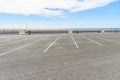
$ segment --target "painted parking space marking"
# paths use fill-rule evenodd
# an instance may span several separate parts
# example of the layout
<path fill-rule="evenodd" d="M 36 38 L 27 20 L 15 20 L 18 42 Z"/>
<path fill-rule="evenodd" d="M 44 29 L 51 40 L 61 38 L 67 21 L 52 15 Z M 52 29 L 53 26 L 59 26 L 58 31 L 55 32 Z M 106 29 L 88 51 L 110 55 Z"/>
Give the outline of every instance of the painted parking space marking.
<path fill-rule="evenodd" d="M 109 39 L 108 39 L 101 37 L 95 37 L 99 39 L 100 39 L 111 42 L 116 43 L 120 43 L 120 42 Z"/>
<path fill-rule="evenodd" d="M 76 48 L 80 48 L 79 47 L 76 41 L 72 35 L 71 37 L 76 47 Z"/>
<path fill-rule="evenodd" d="M 45 52 L 47 52 L 49 48 L 50 48 L 60 39 L 61 35 L 58 37 L 56 37 L 58 38 L 54 40 L 44 51 Z"/>
<path fill-rule="evenodd" d="M 84 38 L 100 46 L 102 46 L 104 45 L 96 41 L 86 37 L 87 36 L 81 36 Z"/>
<path fill-rule="evenodd" d="M 11 50 L 0 54 L 0 56 L 2 56 L 12 52 L 16 51 L 25 47 L 31 45 L 40 41 L 43 40 L 47 39 L 48 37 L 47 38 L 43 38 L 38 40 L 24 45 Z"/>

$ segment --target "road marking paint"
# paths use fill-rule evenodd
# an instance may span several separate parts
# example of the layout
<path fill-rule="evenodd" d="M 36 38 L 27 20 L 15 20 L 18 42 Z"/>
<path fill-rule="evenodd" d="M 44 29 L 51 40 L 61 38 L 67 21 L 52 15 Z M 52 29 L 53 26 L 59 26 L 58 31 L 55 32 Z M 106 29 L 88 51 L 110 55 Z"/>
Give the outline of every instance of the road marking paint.
<path fill-rule="evenodd" d="M 13 44 L 17 42 L 20 42 L 20 41 L 26 41 L 26 40 L 30 40 L 36 38 L 36 37 L 28 38 L 28 39 L 23 39 L 21 40 L 20 39 L 9 43 L 9 44 Z M 7 44 L 0 45 L 0 46 L 2 46 Z M 24 38 L 24 37 L 23 37 Z M 8 44 L 8 43 L 7 43 Z"/>
<path fill-rule="evenodd" d="M 79 48 L 76 41 L 75 40 L 73 36 L 71 36 L 72 39 L 77 49 L 78 48 Z"/>
<path fill-rule="evenodd" d="M 23 48 L 30 45 L 38 42 L 47 38 L 43 38 L 33 42 L 26 44 L 22 46 L 0 54 L 0 56 L 6 55 L 4 55 L 15 51 Z M 48 37 L 47 37 L 48 38 Z"/>
<path fill-rule="evenodd" d="M 60 39 L 61 35 L 58 37 L 57 38 L 57 39 L 52 42 L 44 51 L 45 52 L 47 52 L 50 47 L 51 47 Z"/>
<path fill-rule="evenodd" d="M 112 42 L 116 43 L 120 43 L 120 42 L 111 40 L 112 39 L 106 39 L 102 37 L 97 37 L 95 38 L 103 39 L 103 40 Z"/>
<path fill-rule="evenodd" d="M 85 36 L 81 36 L 84 38 L 94 43 L 95 43 L 100 46 L 104 46 L 102 44 L 94 40 L 90 39 Z"/>

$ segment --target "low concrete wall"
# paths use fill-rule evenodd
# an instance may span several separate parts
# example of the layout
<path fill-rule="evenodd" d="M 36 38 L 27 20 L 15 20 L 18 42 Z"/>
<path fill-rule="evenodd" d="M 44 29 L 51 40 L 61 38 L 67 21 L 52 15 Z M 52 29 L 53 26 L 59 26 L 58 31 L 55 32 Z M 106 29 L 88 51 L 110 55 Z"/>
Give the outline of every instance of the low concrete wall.
<path fill-rule="evenodd" d="M 101 30 L 28 30 L 28 31 L 31 31 L 32 34 L 54 34 L 54 33 L 69 33 L 69 31 L 72 31 L 72 33 L 75 33 L 78 32 L 78 33 L 92 33 L 92 32 L 97 32 L 98 33 L 99 31 L 101 32 Z M 0 34 L 19 34 L 20 31 L 21 31 L 21 30 L 0 30 Z M 104 32 L 120 32 L 120 30 L 104 30 Z M 22 31 L 25 31 L 25 30 L 22 30 Z M 26 32 L 27 32 L 27 31 Z"/>

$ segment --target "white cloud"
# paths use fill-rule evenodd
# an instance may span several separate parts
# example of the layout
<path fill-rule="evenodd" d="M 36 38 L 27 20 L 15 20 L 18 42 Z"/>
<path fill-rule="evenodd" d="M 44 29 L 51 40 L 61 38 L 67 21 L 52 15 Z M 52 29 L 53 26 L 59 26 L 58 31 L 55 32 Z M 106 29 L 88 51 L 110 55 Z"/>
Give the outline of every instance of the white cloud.
<path fill-rule="evenodd" d="M 0 13 L 7 13 L 22 14 L 26 15 L 35 14 L 39 15 L 54 16 L 58 16 L 64 14 L 65 10 L 70 11 L 68 12 L 73 12 L 82 11 L 90 9 L 104 6 L 112 2 L 117 1 L 115 0 L 0 0 Z"/>

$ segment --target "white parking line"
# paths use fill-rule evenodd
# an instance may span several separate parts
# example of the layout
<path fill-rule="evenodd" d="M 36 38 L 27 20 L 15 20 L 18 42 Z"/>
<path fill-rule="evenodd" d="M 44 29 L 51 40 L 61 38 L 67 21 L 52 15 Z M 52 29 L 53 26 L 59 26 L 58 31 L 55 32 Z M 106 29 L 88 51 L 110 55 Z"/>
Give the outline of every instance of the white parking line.
<path fill-rule="evenodd" d="M 102 44 L 94 40 L 90 39 L 85 36 L 81 36 L 84 38 L 94 43 L 95 43 L 100 46 L 104 46 Z"/>
<path fill-rule="evenodd" d="M 25 39 L 27 38 L 20 40 L 22 39 L 19 39 L 15 41 L 9 43 L 9 44 L 14 44 L 14 43 L 23 41 L 33 39 L 37 37 L 31 37 L 33 38 L 29 38 Z M 3 43 L 5 44 L 0 45 L 1 46 L 8 44 L 8 43 Z M 23 38 L 24 38 L 24 37 L 23 36 Z"/>
<path fill-rule="evenodd" d="M 30 45 L 38 42 L 47 38 L 43 38 L 33 42 L 26 44 L 22 46 L 0 54 L 0 56 L 6 55 L 4 55 L 15 51 L 23 48 Z M 48 38 L 48 37 L 47 37 Z"/>
<path fill-rule="evenodd" d="M 45 52 L 47 52 L 50 47 L 51 47 L 60 39 L 61 35 L 58 37 L 57 38 L 57 39 L 50 44 L 44 51 Z"/>
<path fill-rule="evenodd" d="M 106 41 L 108 41 L 116 43 L 120 43 L 120 42 L 109 39 L 106 39 L 102 37 L 95 37 Z"/>
<path fill-rule="evenodd" d="M 76 42 L 73 36 L 71 36 L 72 39 L 77 49 L 78 47 L 79 49 L 79 47 Z"/>

